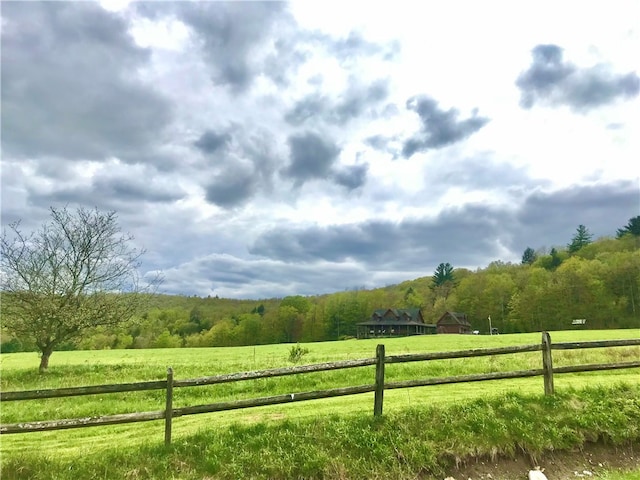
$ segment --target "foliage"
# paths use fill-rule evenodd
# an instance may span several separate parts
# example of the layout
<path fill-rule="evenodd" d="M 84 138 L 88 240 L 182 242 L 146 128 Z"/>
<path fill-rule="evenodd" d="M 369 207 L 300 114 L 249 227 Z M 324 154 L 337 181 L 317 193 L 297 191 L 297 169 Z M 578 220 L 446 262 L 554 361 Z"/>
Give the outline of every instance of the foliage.
<path fill-rule="evenodd" d="M 539 257 L 534 263 L 534 265 L 539 266 L 551 271 L 555 270 L 564 261 L 567 256 L 567 252 L 558 251 L 554 246 L 550 251 L 549 255 L 543 255 Z"/>
<path fill-rule="evenodd" d="M 15 338 L 10 339 L 5 341 L 0 342 L 0 353 L 14 353 L 23 351 L 23 344 L 19 339 Z"/>
<path fill-rule="evenodd" d="M 138 310 L 143 299 L 137 273 L 141 252 L 131 246 L 132 236 L 121 233 L 115 212 L 103 212 L 81 208 L 73 212 L 66 209 L 50 208 L 51 219 L 37 231 L 27 235 L 20 231 L 19 222 L 11 224 L 8 232 L 4 231 L 1 240 L 1 259 L 4 327 L 16 336 L 33 342 L 41 353 L 40 372 L 47 369 L 50 356 L 55 349 L 82 336 L 87 330 L 99 326 L 115 327 L 133 316 Z"/>
<path fill-rule="evenodd" d="M 288 357 L 288 361 L 292 363 L 298 363 L 303 357 L 309 353 L 309 349 L 305 347 L 302 347 L 298 344 L 291 346 Z"/>
<path fill-rule="evenodd" d="M 293 307 L 298 313 L 305 314 L 311 309 L 311 303 L 309 299 L 299 295 L 294 296 L 288 296 L 283 299 L 280 304 L 280 308 L 285 307 Z"/>

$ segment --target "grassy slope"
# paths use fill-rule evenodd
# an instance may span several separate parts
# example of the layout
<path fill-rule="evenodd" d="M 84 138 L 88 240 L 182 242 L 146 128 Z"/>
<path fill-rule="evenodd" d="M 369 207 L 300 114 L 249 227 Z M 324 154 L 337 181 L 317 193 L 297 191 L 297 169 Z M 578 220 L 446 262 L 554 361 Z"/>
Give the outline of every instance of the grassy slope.
<path fill-rule="evenodd" d="M 260 369 L 287 365 L 287 344 L 253 347 L 198 349 L 104 351 L 96 352 L 56 352 L 52 358 L 51 371 L 42 377 L 36 373 L 37 359 L 34 353 L 2 355 L 2 391 L 157 379 L 164 378 L 167 365 L 173 366 L 177 378 L 188 378 L 225 372 Z M 244 452 L 249 447 L 230 436 L 242 431 L 243 438 L 264 431 L 265 435 L 302 435 L 308 444 L 289 447 L 304 450 L 315 449 L 317 443 L 309 442 L 309 435 L 295 432 L 319 429 L 356 428 L 364 436 L 370 422 L 373 402 L 371 394 L 335 399 L 179 418 L 174 420 L 176 445 L 190 445 L 198 451 L 202 441 L 218 445 L 221 437 Z M 139 424 L 5 436 L 1 440 L 0 451 L 5 469 L 27 462 L 23 452 L 39 452 L 28 462 L 34 466 L 67 461 L 72 458 L 91 458 L 98 464 L 110 455 L 127 457 L 127 453 L 158 449 L 162 438 L 162 421 Z M 483 401 L 500 403 L 514 391 L 532 395 L 538 402 L 542 389 L 542 378 L 526 379 L 388 391 L 385 395 L 385 423 L 408 416 L 436 415 L 430 408 L 442 409 L 445 404 L 468 405 Z M 30 420 L 163 409 L 163 391 L 54 400 L 3 403 L 2 423 Z M 243 398 L 373 382 L 373 369 L 365 368 L 275 380 L 245 382 L 231 386 L 176 390 L 176 406 L 199 404 L 229 398 Z M 387 380 L 468 373 L 472 371 L 490 371 L 540 367 L 540 353 L 531 354 L 387 366 Z M 384 340 L 388 354 L 450 350 L 536 343 L 540 341 L 540 334 L 496 336 L 434 336 Z M 308 344 L 311 354 L 303 358 L 304 363 L 372 357 L 378 340 Z M 557 376 L 555 384 L 560 392 L 593 384 L 612 387 L 622 381 L 634 387 L 632 398 L 638 400 L 638 373 L 636 369 L 596 373 Z M 632 360 L 640 357 L 639 348 L 610 349 L 609 356 L 599 349 L 580 351 L 554 352 L 554 364 L 591 363 Z M 553 342 L 638 337 L 638 330 L 552 332 Z M 279 468 L 284 469 L 288 460 L 299 462 L 283 446 L 268 455 L 284 455 Z M 116 463 L 125 465 L 135 471 L 135 459 L 119 458 Z M 202 477 L 202 465 L 189 465 L 187 469 Z M 318 472 L 337 467 L 318 461 Z M 217 470 L 216 477 L 233 478 L 229 473 Z M 345 430 L 331 435 L 353 435 Z M 216 451 L 215 456 L 225 455 L 223 451 Z M 464 455 L 464 450 L 451 454 Z"/>
<path fill-rule="evenodd" d="M 454 464 L 474 456 L 512 455 L 518 450 L 537 458 L 548 449 L 560 450 L 579 446 L 588 440 L 599 440 L 615 445 L 623 445 L 640 439 L 640 387 L 622 386 L 562 392 L 553 397 L 508 393 L 499 398 L 479 399 L 442 406 L 437 405 L 414 407 L 390 413 L 379 419 L 364 414 L 336 415 L 320 418 L 246 424 L 236 423 L 224 429 L 205 428 L 179 439 L 169 449 L 152 440 L 137 446 L 112 446 L 99 450 L 87 448 L 70 457 L 27 449 L 3 459 L 2 478 L 64 479 L 79 478 L 194 479 L 277 478 L 342 478 L 346 479 L 442 477 L 451 472 Z"/>

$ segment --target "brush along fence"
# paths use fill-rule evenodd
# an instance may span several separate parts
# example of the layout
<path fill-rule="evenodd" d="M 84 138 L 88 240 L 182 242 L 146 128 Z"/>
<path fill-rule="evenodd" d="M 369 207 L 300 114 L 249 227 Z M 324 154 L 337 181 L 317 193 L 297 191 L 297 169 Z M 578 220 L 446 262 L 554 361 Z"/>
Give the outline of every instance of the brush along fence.
<path fill-rule="evenodd" d="M 166 390 L 166 407 L 162 410 L 90 417 L 7 424 L 0 424 L 0 434 L 21 433 L 140 422 L 165 419 L 165 444 L 171 444 L 172 418 L 189 415 L 288 403 L 374 392 L 374 416 L 382 415 L 384 390 L 447 384 L 540 376 L 544 377 L 544 389 L 546 396 L 554 393 L 554 374 L 608 370 L 640 367 L 640 361 L 553 367 L 551 350 L 566 350 L 640 345 L 640 339 L 560 343 L 553 344 L 548 333 L 543 331 L 541 344 L 471 350 L 386 356 L 384 345 L 377 345 L 375 358 L 361 359 L 220 375 L 180 380 L 174 379 L 173 370 L 168 368 L 167 380 L 41 390 L 6 392 L 0 392 L 0 402 L 150 390 Z M 373 384 L 354 386 L 307 392 L 299 392 L 263 397 L 175 408 L 173 406 L 173 392 L 175 388 L 200 386 L 352 368 L 364 367 L 375 365 L 375 379 Z M 522 353 L 542 351 L 542 368 L 538 369 L 429 378 L 385 383 L 385 365 L 389 364 Z"/>

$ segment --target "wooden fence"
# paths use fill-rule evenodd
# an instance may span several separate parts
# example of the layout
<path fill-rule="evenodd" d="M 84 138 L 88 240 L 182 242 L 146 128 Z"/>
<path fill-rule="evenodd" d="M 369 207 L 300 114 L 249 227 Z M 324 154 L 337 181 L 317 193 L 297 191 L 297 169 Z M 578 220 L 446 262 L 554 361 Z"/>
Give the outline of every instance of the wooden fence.
<path fill-rule="evenodd" d="M 552 343 L 548 333 L 543 331 L 541 344 L 471 350 L 385 356 L 385 345 L 377 345 L 375 358 L 361 359 L 228 374 L 181 380 L 174 379 L 173 370 L 168 367 L 167 380 L 28 391 L 0 392 L 1 402 L 149 390 L 166 390 L 166 401 L 164 410 L 79 418 L 7 424 L 0 424 L 0 434 L 21 433 L 140 422 L 165 419 L 165 444 L 171 444 L 172 419 L 181 416 L 295 402 L 374 392 L 374 416 L 382 415 L 384 390 L 458 383 L 540 376 L 544 377 L 544 393 L 551 396 L 554 391 L 554 374 L 608 370 L 640 367 L 640 360 L 617 363 L 578 365 L 553 368 L 552 350 L 581 349 L 640 345 L 640 339 L 561 343 Z M 191 387 L 325 371 L 370 366 L 375 365 L 375 378 L 372 384 L 306 392 L 302 392 L 176 408 L 173 407 L 173 389 L 183 387 Z M 538 369 L 463 375 L 450 377 L 440 377 L 391 382 L 385 382 L 385 365 L 389 364 L 521 353 L 542 351 L 542 368 Z"/>

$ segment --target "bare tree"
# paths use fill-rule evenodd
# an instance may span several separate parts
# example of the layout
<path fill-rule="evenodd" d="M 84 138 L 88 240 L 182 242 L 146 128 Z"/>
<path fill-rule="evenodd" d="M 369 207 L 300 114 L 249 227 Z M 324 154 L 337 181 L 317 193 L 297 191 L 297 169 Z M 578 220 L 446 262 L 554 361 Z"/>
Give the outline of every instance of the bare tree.
<path fill-rule="evenodd" d="M 115 211 L 103 212 L 81 208 L 72 213 L 66 208 L 58 209 L 51 207 L 51 220 L 35 232 L 25 236 L 19 229 L 19 222 L 13 223 L 2 233 L 0 270 L 2 291 L 2 325 L 18 337 L 32 342 L 41 353 L 40 372 L 47 370 L 51 353 L 61 344 L 82 336 L 88 329 L 99 326 L 111 327 L 128 320 L 138 311 L 149 287 L 157 285 L 158 277 L 142 288 L 138 272 L 142 251 L 132 246 L 133 236 L 121 232 Z"/>

